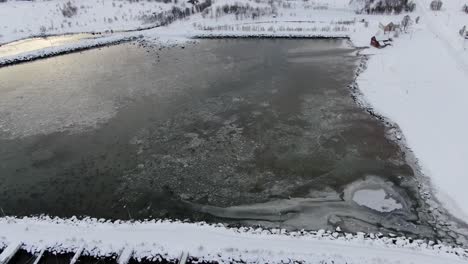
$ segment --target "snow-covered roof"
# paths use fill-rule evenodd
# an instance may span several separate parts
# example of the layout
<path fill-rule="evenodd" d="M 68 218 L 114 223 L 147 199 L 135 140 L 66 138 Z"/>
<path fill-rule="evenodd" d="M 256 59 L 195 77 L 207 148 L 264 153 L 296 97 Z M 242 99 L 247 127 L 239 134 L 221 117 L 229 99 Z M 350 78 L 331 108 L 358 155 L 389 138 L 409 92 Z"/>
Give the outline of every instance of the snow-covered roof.
<path fill-rule="evenodd" d="M 382 18 L 380 21 L 381 24 L 385 26 L 390 25 L 388 24 L 392 23 L 396 25 L 400 24 L 399 23 L 399 21 L 395 21 L 395 19 L 393 18 Z"/>

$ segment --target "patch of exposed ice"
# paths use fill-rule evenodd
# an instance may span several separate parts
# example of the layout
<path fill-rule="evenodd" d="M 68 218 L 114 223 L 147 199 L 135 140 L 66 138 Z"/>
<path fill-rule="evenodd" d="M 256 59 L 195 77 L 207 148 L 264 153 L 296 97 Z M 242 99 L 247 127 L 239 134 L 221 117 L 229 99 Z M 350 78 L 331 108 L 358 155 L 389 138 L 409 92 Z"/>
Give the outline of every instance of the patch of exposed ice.
<path fill-rule="evenodd" d="M 388 196 L 384 189 L 373 190 L 367 189 L 362 189 L 364 190 L 359 190 L 355 192 L 352 199 L 358 204 L 380 212 L 390 212 L 395 210 L 402 209 L 402 205 L 394 199 Z"/>

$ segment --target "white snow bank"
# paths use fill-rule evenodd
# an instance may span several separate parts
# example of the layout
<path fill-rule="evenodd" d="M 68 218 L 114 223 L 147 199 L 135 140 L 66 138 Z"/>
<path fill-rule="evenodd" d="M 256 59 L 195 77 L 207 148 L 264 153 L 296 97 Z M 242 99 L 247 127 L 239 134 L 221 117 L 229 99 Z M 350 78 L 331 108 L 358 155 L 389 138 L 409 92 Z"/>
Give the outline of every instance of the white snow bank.
<path fill-rule="evenodd" d="M 0 245 L 21 241 L 25 250 L 38 253 L 43 247 L 56 252 L 75 251 L 83 248 L 85 254 L 102 256 L 121 253 L 124 249 L 133 251 L 133 256 L 137 258 L 163 256 L 167 259 L 175 259 L 180 257 L 182 252 L 188 252 L 190 256 L 206 260 L 225 262 L 232 260 L 242 260 L 248 263 L 271 263 L 288 262 L 293 259 L 314 263 L 333 260 L 333 263 L 434 263 L 468 263 L 465 250 L 441 245 L 431 245 L 419 240 L 412 241 L 402 238 L 370 238 L 361 233 L 357 235 L 333 233 L 321 231 L 308 233 L 302 232 L 286 234 L 284 230 L 236 229 L 230 229 L 219 225 L 215 226 L 202 223 L 159 222 L 107 222 L 90 219 L 79 220 L 75 219 L 26 218 L 20 219 L 6 217 L 0 219 Z"/>

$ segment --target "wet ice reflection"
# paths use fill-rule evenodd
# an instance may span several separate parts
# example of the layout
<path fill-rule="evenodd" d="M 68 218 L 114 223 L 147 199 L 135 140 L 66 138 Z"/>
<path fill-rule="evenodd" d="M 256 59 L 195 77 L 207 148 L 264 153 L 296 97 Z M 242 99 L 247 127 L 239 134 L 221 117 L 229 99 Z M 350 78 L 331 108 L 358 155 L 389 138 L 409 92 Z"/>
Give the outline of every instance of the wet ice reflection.
<path fill-rule="evenodd" d="M 62 46 L 62 45 L 74 43 L 82 39 L 93 38 L 95 36 L 91 34 L 79 33 L 80 34 L 62 35 L 58 36 L 40 37 L 21 40 L 5 44 L 0 46 L 0 58 L 5 57 L 16 55 L 33 51 L 41 50 L 42 49 L 52 47 Z"/>

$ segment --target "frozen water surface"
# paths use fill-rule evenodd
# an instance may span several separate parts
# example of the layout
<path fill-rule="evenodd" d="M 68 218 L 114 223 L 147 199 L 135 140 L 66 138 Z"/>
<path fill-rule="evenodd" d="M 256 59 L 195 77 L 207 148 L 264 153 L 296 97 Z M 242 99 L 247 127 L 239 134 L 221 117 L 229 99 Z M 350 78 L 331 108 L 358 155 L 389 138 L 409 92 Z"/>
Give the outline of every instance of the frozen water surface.
<path fill-rule="evenodd" d="M 353 197 L 353 200 L 360 205 L 382 212 L 390 212 L 402 208 L 401 204 L 400 204 L 392 198 L 387 196 L 386 192 L 382 189 L 374 190 L 368 190 L 364 189 L 356 191 Z"/>
<path fill-rule="evenodd" d="M 447 237 L 442 227 L 434 231 L 432 216 L 423 209 L 424 204 L 417 193 L 414 164 L 408 164 L 400 146 L 386 137 L 387 128 L 354 103 L 347 86 L 352 82 L 358 60 L 353 49 L 347 46 L 344 40 L 207 40 L 181 47 L 145 49 L 129 44 L 72 54 L 0 69 L 0 179 L 0 205 L 7 215 L 47 214 L 67 217 L 72 215 L 127 219 L 160 218 L 180 218 L 293 229 L 316 229 L 340 226 L 346 231 L 389 232 L 429 237 Z"/>

